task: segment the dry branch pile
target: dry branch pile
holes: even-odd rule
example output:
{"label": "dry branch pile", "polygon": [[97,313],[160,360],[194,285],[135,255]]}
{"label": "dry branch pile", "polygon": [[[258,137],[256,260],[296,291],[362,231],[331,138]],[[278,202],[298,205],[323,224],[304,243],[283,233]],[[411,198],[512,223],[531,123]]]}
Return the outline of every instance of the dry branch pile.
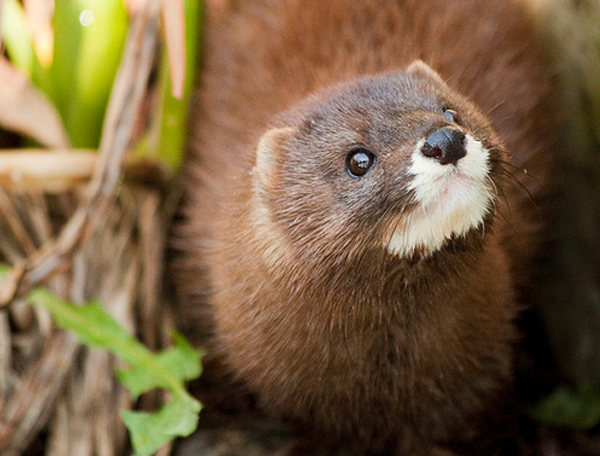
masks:
{"label": "dry branch pile", "polygon": [[149,0],[133,15],[127,45],[108,108],[99,153],[94,155],[71,151],[35,153],[24,151],[3,154],[0,159],[0,263],[11,265],[9,273],[0,282],[0,453],[4,455],[38,454],[57,455],[121,455],[126,453],[127,435],[118,410],[153,406],[161,398],[147,396],[135,404],[125,389],[116,382],[113,371],[114,360],[107,352],[85,350],[70,334],[55,328],[47,312],[40,308],[33,308],[23,299],[32,287],[45,286],[68,301],[83,302],[98,298],[116,319],[152,349],[162,346],[165,334],[173,327],[167,310],[161,304],[161,267],[165,235],[164,188],[146,183],[123,181],[122,173],[125,153],[128,149],[147,89],[149,75],[155,59],[159,29],[159,1]]}

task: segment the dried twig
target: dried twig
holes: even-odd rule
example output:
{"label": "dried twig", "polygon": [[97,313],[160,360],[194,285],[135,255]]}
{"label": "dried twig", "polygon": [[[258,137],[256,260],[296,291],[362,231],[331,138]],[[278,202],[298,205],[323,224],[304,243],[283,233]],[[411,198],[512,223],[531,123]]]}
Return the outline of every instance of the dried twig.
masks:
{"label": "dried twig", "polygon": [[91,176],[96,165],[98,154],[94,151],[52,150],[29,150],[19,149],[18,151],[4,150],[0,155],[0,186],[9,190],[36,192],[58,193],[72,188],[74,184],[86,182]]}
{"label": "dried twig", "polygon": [[[16,451],[16,455],[26,448],[17,445],[25,445],[40,429],[46,423],[48,415],[52,412],[54,401],[48,400],[48,397],[56,396],[63,383],[64,378],[69,371],[66,367],[71,365],[79,345],[74,336],[64,332],[57,332],[46,342],[47,346],[43,356],[37,363],[30,367],[32,374],[26,375],[27,381],[19,386],[11,398],[6,409],[3,414],[4,418],[0,423],[0,450],[5,451]],[[44,388],[40,388],[39,384],[44,384]]]}

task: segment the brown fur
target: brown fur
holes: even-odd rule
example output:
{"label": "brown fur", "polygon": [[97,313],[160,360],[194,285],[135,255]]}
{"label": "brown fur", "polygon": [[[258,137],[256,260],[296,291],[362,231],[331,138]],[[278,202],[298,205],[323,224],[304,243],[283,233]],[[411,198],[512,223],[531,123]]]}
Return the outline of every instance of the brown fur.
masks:
{"label": "brown fur", "polygon": [[[190,150],[184,169],[185,197],[172,243],[179,252],[172,267],[184,321],[190,333],[207,336],[215,358],[221,358],[233,376],[258,397],[260,407],[274,417],[288,420],[334,445],[344,441],[364,451],[383,452],[393,448],[400,454],[470,437],[468,431],[509,379],[518,293],[527,284],[543,221],[538,206],[546,194],[552,137],[547,80],[523,14],[509,1],[450,0],[268,0],[231,2],[209,11],[205,34],[205,62],[193,116]],[[444,248],[430,256],[416,254],[408,258],[392,256],[376,242],[386,225],[386,189],[392,188],[384,175],[362,195],[348,189],[333,152],[351,134],[389,154],[396,161],[394,183],[405,181],[409,144],[434,123],[443,123],[445,118],[418,110],[435,99],[447,100],[458,111],[465,129],[476,133],[493,153],[491,176],[499,190],[496,214],[464,238],[450,240]],[[392,121],[398,100],[385,97],[392,93],[415,110],[415,117],[400,117],[400,134],[371,126]],[[447,87],[422,71],[398,74],[416,59],[423,59],[447,81]],[[394,205],[409,211],[409,199],[399,184]],[[403,91],[389,91],[378,74],[390,74],[392,86],[398,77]],[[346,192],[355,210],[349,211],[339,197]],[[256,211],[256,190],[266,206]],[[321,91],[342,81],[350,85]],[[317,158],[314,150],[333,150]],[[265,149],[256,159],[257,147]]]}

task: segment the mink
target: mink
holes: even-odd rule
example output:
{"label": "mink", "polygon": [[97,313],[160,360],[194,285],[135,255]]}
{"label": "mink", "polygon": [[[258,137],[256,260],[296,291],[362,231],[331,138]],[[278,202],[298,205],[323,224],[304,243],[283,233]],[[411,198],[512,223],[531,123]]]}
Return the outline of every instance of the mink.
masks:
{"label": "mink", "polygon": [[191,117],[189,148],[182,172],[183,198],[171,240],[176,251],[171,268],[184,329],[208,347],[209,357],[228,380],[253,396],[261,413],[294,426],[305,437],[328,448],[350,447],[361,454],[423,454],[468,440],[510,387],[517,316],[527,287],[534,275],[546,227],[543,207],[550,191],[555,118],[550,78],[525,15],[513,2],[468,0],[251,0],[209,3],[204,36],[203,63]]}

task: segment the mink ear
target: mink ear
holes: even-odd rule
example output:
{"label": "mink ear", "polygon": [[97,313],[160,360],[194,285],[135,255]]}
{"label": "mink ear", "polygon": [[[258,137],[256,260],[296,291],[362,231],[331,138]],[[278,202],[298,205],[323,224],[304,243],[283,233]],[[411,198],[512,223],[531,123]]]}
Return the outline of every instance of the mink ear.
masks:
{"label": "mink ear", "polygon": [[417,59],[408,66],[407,71],[411,73],[427,77],[434,80],[439,83],[443,85],[445,84],[441,76],[427,64],[421,60]]}
{"label": "mink ear", "polygon": [[295,131],[293,127],[285,127],[283,128],[275,128],[270,130],[263,134],[258,143],[256,154],[256,161],[252,172],[254,177],[254,181],[258,189],[265,190],[273,187],[275,183],[276,179],[279,158],[282,150]]}

